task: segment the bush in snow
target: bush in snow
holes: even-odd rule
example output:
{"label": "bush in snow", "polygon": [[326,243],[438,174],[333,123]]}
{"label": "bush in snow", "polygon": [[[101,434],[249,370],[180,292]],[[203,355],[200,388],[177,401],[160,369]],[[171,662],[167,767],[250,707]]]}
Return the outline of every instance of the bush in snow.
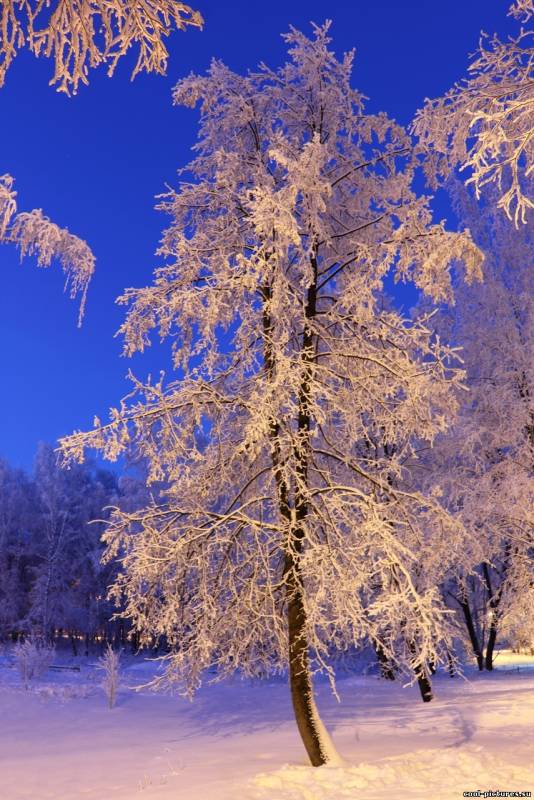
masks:
{"label": "bush in snow", "polygon": [[39,677],[48,669],[54,658],[55,654],[55,647],[39,637],[30,636],[23,641],[16,644],[14,650],[14,657],[17,668],[26,688],[28,688],[29,682],[34,678]]}

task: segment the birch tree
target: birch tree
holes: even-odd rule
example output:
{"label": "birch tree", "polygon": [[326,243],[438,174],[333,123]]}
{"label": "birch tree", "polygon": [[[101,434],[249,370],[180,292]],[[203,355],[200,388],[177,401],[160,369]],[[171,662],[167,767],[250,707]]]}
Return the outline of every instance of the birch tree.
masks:
{"label": "birch tree", "polygon": [[417,442],[429,442],[446,429],[455,407],[455,388],[463,378],[452,350],[433,335],[427,316],[408,320],[384,300],[385,276],[412,281],[437,302],[451,299],[451,265],[463,263],[468,280],[479,277],[480,253],[467,235],[452,234],[433,222],[427,199],[414,194],[411,142],[405,131],[384,114],[366,114],[362,95],[351,87],[352,52],[338,60],[330,50],[327,24],[308,37],[293,29],[285,37],[291,60],[276,71],[265,65],[243,77],[214,60],[206,76],[190,75],[175,86],[174,103],[200,108],[200,136],[181,185],[162,198],[161,207],[172,218],[158,251],[164,260],[149,287],[127,290],[118,301],[129,307],[121,330],[127,355],[145,349],[154,333],[171,339],[176,378],[133,382],[132,392],[112,414],[110,422],[62,440],[65,459],[82,459],[85,448],[97,448],[112,460],[128,450],[149,463],[149,480],[168,484],[164,497],[135,512],[116,510],[107,531],[108,555],[123,562],[113,592],[125,602],[126,613],[145,642],[164,635],[170,647],[161,683],[194,692],[208,667],[215,667],[219,679],[237,670],[249,677],[288,670],[295,719],[313,766],[336,759],[313,699],[313,673],[322,669],[334,683],[330,654],[370,639],[410,674],[437,658],[443,607],[436,588],[412,580],[419,550],[427,540],[447,559],[448,543],[459,535],[457,523],[435,500],[414,490],[405,463],[417,458]]}
{"label": "birch tree", "polygon": [[[427,101],[416,117],[413,127],[427,156],[426,169],[433,183],[440,182],[457,166],[467,171],[467,183],[472,184],[478,198],[488,184],[498,187],[497,204],[514,224],[527,223],[534,207],[534,29],[522,28],[516,36],[503,41],[496,35],[490,38],[483,34],[477,54],[469,67],[468,77],[457,84],[441,98]],[[509,13],[526,24],[530,23],[534,10],[533,0],[516,0]]]}

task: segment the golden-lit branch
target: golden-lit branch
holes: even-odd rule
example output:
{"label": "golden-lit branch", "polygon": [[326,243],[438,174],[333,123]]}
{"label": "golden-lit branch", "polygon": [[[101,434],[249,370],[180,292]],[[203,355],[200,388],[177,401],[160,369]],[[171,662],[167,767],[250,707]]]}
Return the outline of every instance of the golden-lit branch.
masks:
{"label": "golden-lit branch", "polygon": [[[433,182],[444,180],[457,165],[468,173],[467,183],[473,184],[478,198],[488,184],[497,185],[499,193],[497,204],[516,225],[527,222],[527,217],[534,207],[534,30],[522,29],[516,37],[502,42],[497,36],[483,37],[475,59],[469,68],[469,76],[450,90],[444,97],[427,101],[416,117],[413,127],[427,156],[425,169]],[[509,12],[526,23],[534,12],[534,0],[518,0]]]}
{"label": "golden-lit branch", "polygon": [[0,176],[0,243],[16,244],[22,258],[26,256],[35,256],[39,267],[49,267],[54,259],[59,261],[65,276],[65,286],[71,297],[81,296],[79,322],[83,318],[87,289],[95,269],[95,257],[87,243],[67,230],[59,227],[44,215],[40,209],[17,213],[16,193],[13,188],[13,178],[8,175]]}
{"label": "golden-lit branch", "polygon": [[174,29],[184,30],[187,26],[202,27],[202,16],[184,3],[170,0],[6,0],[0,4],[0,87],[4,82],[6,73],[20,48],[26,47],[37,56],[43,55],[54,60],[54,74],[50,82],[66,93],[75,93],[80,83],[88,84],[88,70],[104,63],[110,76],[113,72],[119,59],[133,47],[139,48],[132,78],[141,71],[165,73],[169,53],[165,41]]}

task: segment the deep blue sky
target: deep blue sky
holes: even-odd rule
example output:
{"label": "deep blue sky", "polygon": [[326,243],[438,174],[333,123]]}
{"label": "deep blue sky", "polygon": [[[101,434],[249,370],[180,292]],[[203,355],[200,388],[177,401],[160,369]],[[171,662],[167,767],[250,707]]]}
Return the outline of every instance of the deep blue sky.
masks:
{"label": "deep blue sky", "polygon": [[191,0],[206,18],[205,30],[176,33],[170,42],[171,57],[168,77],[141,76],[130,84],[128,63],[122,63],[111,81],[102,71],[92,72],[90,85],[70,99],[48,87],[52,63],[24,54],[18,57],[0,94],[2,172],[15,175],[21,211],[39,206],[55,221],[89,241],[97,257],[97,273],[90,289],[86,316],[81,331],[76,328],[77,306],[63,295],[60,269],[38,270],[29,259],[20,267],[16,253],[5,245],[0,250],[3,282],[0,303],[1,348],[0,455],[21,466],[30,467],[38,440],[55,441],[59,436],[90,425],[94,414],[106,417],[109,406],[117,403],[129,387],[124,377],[129,365],[140,376],[165,366],[167,348],[128,361],[120,358],[120,342],[113,338],[123,313],[113,302],[124,287],[148,284],[156,259],[152,256],[167,218],[153,210],[154,196],[175,180],[176,169],[188,162],[196,134],[196,112],[171,106],[171,90],[177,79],[190,71],[204,71],[213,56],[223,59],[233,69],[243,71],[263,60],[277,66],[285,56],[280,34],[291,24],[308,31],[308,22],[333,18],[333,46],[338,53],[356,47],[357,56],[353,84],[370,97],[368,108],[386,112],[406,124],[426,96],[438,96],[466,71],[467,54],[475,49],[480,30],[507,32],[516,28],[506,17],[507,0],[350,0],[284,0],[224,2],[217,0]]}

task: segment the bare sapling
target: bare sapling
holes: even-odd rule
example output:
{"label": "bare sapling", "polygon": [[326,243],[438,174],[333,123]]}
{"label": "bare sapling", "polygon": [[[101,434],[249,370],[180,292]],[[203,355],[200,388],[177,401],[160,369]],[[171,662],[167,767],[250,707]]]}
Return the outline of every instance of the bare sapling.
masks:
{"label": "bare sapling", "polygon": [[104,654],[99,660],[99,667],[104,673],[101,685],[105,692],[108,700],[108,705],[111,710],[115,706],[120,674],[120,661],[121,655],[120,651],[114,650],[112,646],[108,642]]}

